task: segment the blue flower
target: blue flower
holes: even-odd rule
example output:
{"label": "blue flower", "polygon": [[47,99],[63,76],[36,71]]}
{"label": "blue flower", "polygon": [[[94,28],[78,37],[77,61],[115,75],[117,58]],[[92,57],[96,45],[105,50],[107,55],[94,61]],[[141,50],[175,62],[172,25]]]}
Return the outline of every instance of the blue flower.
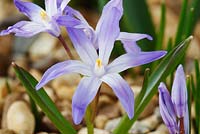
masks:
{"label": "blue flower", "polygon": [[[135,44],[129,44],[134,46],[134,51],[129,52],[115,59],[113,62],[109,63],[109,58],[114,46],[114,42],[119,38],[124,41],[129,43],[132,42],[132,34],[124,33],[120,33],[119,22],[123,13],[122,2],[121,0],[112,0],[105,5],[102,15],[96,29],[95,37],[96,39],[89,38],[90,33],[88,33],[79,27],[84,27],[87,25],[80,25],[77,27],[67,27],[68,33],[77,52],[80,57],[81,61],[75,60],[70,60],[55,64],[45,72],[40,82],[37,84],[36,89],[40,89],[42,87],[51,80],[52,80],[62,75],[72,73],[78,73],[84,76],[80,82],[74,95],[72,101],[72,113],[73,119],[75,124],[79,124],[82,120],[86,110],[87,106],[89,105],[96,95],[102,82],[106,83],[111,87],[118,98],[122,104],[127,113],[129,118],[132,119],[134,115],[134,96],[132,91],[130,87],[126,81],[118,74],[125,70],[130,68],[148,63],[161,58],[167,53],[164,51],[146,52],[142,52],[140,48]],[[79,18],[83,19],[78,12],[74,12],[74,14],[79,15]],[[62,17],[59,19],[65,22],[65,18]],[[95,46],[98,45],[98,53]],[[68,8],[66,10],[72,10],[74,9]]]}
{"label": "blue flower", "polygon": [[[37,34],[41,32],[47,32],[56,37],[58,37],[60,34],[60,30],[59,26],[57,22],[58,17],[63,15],[63,11],[66,6],[70,0],[45,0],[45,7],[46,11],[37,5],[34,4],[30,2],[24,2],[20,0],[14,0],[14,2],[19,11],[26,15],[31,21],[21,21],[12,26],[10,26],[7,30],[3,30],[0,34],[2,37],[2,35],[6,35],[11,33],[15,33],[16,36],[29,37],[30,37]],[[65,16],[67,21],[66,25],[70,27],[71,26],[73,26],[79,23],[76,19],[70,16]]]}

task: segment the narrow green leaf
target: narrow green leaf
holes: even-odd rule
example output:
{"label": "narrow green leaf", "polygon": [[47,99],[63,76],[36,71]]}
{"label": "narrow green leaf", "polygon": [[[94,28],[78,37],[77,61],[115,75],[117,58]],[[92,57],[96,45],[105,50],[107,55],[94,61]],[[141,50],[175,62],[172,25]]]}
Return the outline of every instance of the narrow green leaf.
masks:
{"label": "narrow green leaf", "polygon": [[[155,45],[156,35],[155,30],[150,12],[149,11],[148,6],[146,2],[146,0],[124,0],[123,3],[124,10],[124,14],[122,20],[122,30],[125,31],[130,32],[145,33],[151,35],[154,39],[153,41],[149,41],[143,40],[145,41],[140,41],[139,43],[142,49],[143,50],[147,51],[148,50],[153,50],[155,49]],[[150,45],[147,45],[148,44]]]}
{"label": "narrow green leaf", "polygon": [[200,15],[200,9],[199,11],[200,7],[200,0],[192,0],[192,3],[190,7],[186,23],[186,28],[185,35],[188,36],[192,34],[197,22]]}
{"label": "narrow green leaf", "polygon": [[158,50],[162,49],[163,43],[164,34],[165,30],[166,20],[166,9],[165,0],[162,0],[161,11],[160,25],[158,34],[157,35],[156,50]]}
{"label": "narrow green leaf", "polygon": [[57,128],[62,134],[75,134],[76,132],[75,130],[67,120],[65,120],[65,119],[58,110],[53,102],[49,97],[44,90],[45,89],[41,89],[38,91],[36,91],[35,86],[38,82],[37,81],[33,76],[23,69],[15,64],[14,62],[13,65],[15,72],[17,76],[20,80],[21,82],[24,86],[29,96],[34,100],[36,104],[38,104],[42,110],[54,124]]}
{"label": "narrow green leaf", "polygon": [[157,91],[157,87],[161,80],[162,82],[168,75],[174,71],[176,67],[180,62],[181,59],[185,53],[192,38],[192,36],[188,38],[179,45],[173,49],[170,53],[167,54],[155,71],[151,74],[149,78],[149,82],[147,87],[145,96],[144,97],[138,106],[136,107],[135,112],[134,118],[131,120],[130,121],[127,115],[123,116],[123,117],[119,124],[113,132],[115,134],[120,134],[127,133],[133,124],[137,119],[151,99],[155,94]]}
{"label": "narrow green leaf", "polygon": [[167,43],[167,51],[171,51],[173,47],[173,42],[172,38],[169,38],[168,42]]}
{"label": "narrow green leaf", "polygon": [[35,103],[33,99],[29,96],[30,100],[31,108],[31,110],[34,116],[36,122],[35,131],[36,131],[40,129],[41,121],[41,116]]}
{"label": "narrow green leaf", "polygon": [[145,71],[144,75],[144,79],[142,88],[139,94],[135,99],[135,107],[137,107],[137,106],[140,102],[144,96],[145,95],[148,83],[149,80],[150,70],[148,67]]}
{"label": "narrow green leaf", "polygon": [[198,80],[200,76],[199,77],[200,74],[199,63],[197,59],[196,58],[194,62],[195,68],[195,72],[196,80]]}
{"label": "narrow green leaf", "polygon": [[186,20],[187,10],[188,4],[188,0],[183,0],[181,11],[181,15],[180,15],[178,27],[176,35],[175,44],[177,44],[178,46],[178,44],[184,37],[184,29]]}

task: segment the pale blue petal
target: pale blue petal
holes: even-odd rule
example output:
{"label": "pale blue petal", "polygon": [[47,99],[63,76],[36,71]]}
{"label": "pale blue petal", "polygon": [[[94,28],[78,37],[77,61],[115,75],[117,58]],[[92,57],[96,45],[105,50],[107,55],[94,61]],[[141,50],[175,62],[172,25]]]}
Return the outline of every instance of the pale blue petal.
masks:
{"label": "pale blue petal", "polygon": [[132,33],[120,32],[120,34],[117,40],[119,40],[123,43],[124,49],[125,47],[126,52],[131,53],[137,53],[141,51],[140,47],[138,47],[136,42],[142,39],[146,38],[150,40],[152,40],[152,37],[146,34],[134,33]]}
{"label": "pale blue petal", "polygon": [[123,12],[122,4],[122,0],[110,0],[104,7],[103,11],[96,28],[96,34],[98,42],[99,48],[99,57],[102,61],[104,65],[107,65],[112,49],[113,49],[115,40],[116,40],[120,33],[119,22],[122,16]]}
{"label": "pale blue petal", "polygon": [[171,97],[172,95],[172,101],[175,107],[177,114],[177,115],[179,118],[184,116],[185,112],[186,112],[187,102],[188,101],[187,96],[187,90],[185,76],[184,71],[182,65],[179,65],[176,71],[174,80],[172,88],[172,92]]}
{"label": "pale blue petal", "polygon": [[7,35],[11,33],[15,33],[16,36],[26,37],[30,37],[46,30],[47,30],[46,27],[45,27],[40,24],[34,22],[26,21],[21,21],[12,26],[8,27],[8,29],[6,30],[1,31],[0,36]]}
{"label": "pale blue petal", "polygon": [[79,73],[83,75],[88,75],[89,77],[92,73],[89,68],[89,67],[82,63],[83,62],[72,60],[66,60],[68,61],[61,62],[54,65],[47,70],[44,74],[42,78],[38,84],[36,85],[36,89],[38,90],[50,81],[62,75],[72,73]]}
{"label": "pale blue petal", "polygon": [[69,15],[65,15],[58,17],[57,20],[56,20],[59,25],[62,25],[66,27],[74,27],[81,24],[81,22],[77,19]]}
{"label": "pale blue petal", "polygon": [[82,61],[83,61],[88,64],[93,66],[95,64],[96,60],[98,57],[96,50],[89,39],[87,37],[83,31],[79,29],[71,28],[67,28],[68,33],[70,38],[71,39],[74,46]]}
{"label": "pale blue petal", "polygon": [[69,2],[71,1],[69,0],[62,0],[62,2],[60,6],[61,11],[65,11],[64,10]]}
{"label": "pale blue petal", "polygon": [[185,134],[189,134],[190,128],[189,130],[190,124],[189,113],[188,109],[188,105],[187,103],[186,113],[185,111],[184,120],[184,124]]}
{"label": "pale blue petal", "polygon": [[45,12],[42,8],[37,5],[30,2],[24,2],[20,0],[14,0],[14,2],[19,11],[26,15],[28,18],[29,16],[29,19],[36,22],[41,23],[42,19],[41,14],[41,12]]}
{"label": "pale blue petal", "polygon": [[[65,11],[65,14],[69,15],[76,18],[80,21],[80,23],[78,26],[77,24],[75,28],[80,29],[82,29],[85,33],[96,49],[98,49],[98,43],[96,43],[96,35],[93,28],[89,25],[85,18],[84,18],[80,12],[68,6],[67,5],[64,11]],[[65,25],[67,25],[66,23]]]}
{"label": "pale blue petal", "polygon": [[176,121],[176,115],[174,107],[172,102],[171,99],[170,95],[164,83],[160,83],[159,88],[159,101],[160,113],[164,122],[168,128],[171,134],[175,134],[176,133],[178,129],[177,126],[178,128]]}
{"label": "pale blue petal", "polygon": [[167,89],[165,84],[162,82],[161,82],[158,88],[159,90],[159,103],[161,107],[161,105],[166,108],[167,111],[173,119],[174,120],[176,120],[176,114],[175,109],[170,96],[168,89]]}
{"label": "pale blue petal", "polygon": [[43,27],[46,27],[47,30],[45,31],[52,35],[56,37],[58,37],[60,34],[61,33],[60,28],[56,21],[52,19],[53,20],[49,22]]}
{"label": "pale blue petal", "polygon": [[108,74],[104,76],[100,79],[104,82],[110,86],[113,90],[116,95],[120,101],[122,105],[126,111],[128,115],[129,119],[132,119],[134,115],[134,95],[130,87],[124,79],[118,74]]}
{"label": "pale blue petal", "polygon": [[45,7],[47,14],[51,17],[58,13],[57,0],[45,0]]}
{"label": "pale blue petal", "polygon": [[149,35],[148,34],[134,33],[120,32],[120,34],[117,40],[126,41],[136,41],[134,42],[147,38],[145,39],[152,40],[154,39]]}
{"label": "pale blue petal", "polygon": [[72,116],[75,124],[80,124],[83,118],[87,107],[95,97],[97,93],[102,82],[97,78],[95,77],[84,77],[80,82],[74,95],[72,99]]}
{"label": "pale blue petal", "polygon": [[127,69],[141,65],[146,64],[159,59],[163,57],[164,55],[165,57],[166,51],[151,51],[153,52],[148,52],[132,53],[128,53],[121,56],[116,59],[111,63],[108,65],[107,70],[110,73],[116,73],[121,72]]}

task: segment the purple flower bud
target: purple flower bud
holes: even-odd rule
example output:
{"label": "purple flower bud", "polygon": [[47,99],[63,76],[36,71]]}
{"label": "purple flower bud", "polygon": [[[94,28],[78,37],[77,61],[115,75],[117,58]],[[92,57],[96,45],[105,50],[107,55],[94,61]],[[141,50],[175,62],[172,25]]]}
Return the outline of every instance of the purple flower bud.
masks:
{"label": "purple flower bud", "polygon": [[179,65],[176,72],[172,88],[172,101],[174,105],[178,118],[184,117],[185,113],[186,113],[187,103],[187,90],[185,76],[184,71],[182,65]]}
{"label": "purple flower bud", "polygon": [[160,112],[164,122],[168,128],[171,134],[175,134],[178,130],[178,127],[176,121],[176,115],[174,107],[172,102],[171,99],[170,95],[164,83],[160,83],[159,88],[159,98]]}

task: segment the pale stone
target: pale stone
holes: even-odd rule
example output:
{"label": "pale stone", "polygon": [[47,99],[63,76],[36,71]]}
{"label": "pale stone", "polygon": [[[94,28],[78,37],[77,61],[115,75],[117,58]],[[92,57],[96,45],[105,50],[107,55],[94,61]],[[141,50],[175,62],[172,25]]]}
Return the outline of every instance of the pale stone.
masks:
{"label": "pale stone", "polygon": [[22,101],[17,101],[15,102],[9,107],[7,115],[7,125],[8,129],[10,129],[18,133],[20,133],[33,134],[35,126],[35,121],[34,117],[26,103]]}
{"label": "pale stone", "polygon": [[95,119],[94,123],[97,128],[102,129],[104,128],[105,124],[108,120],[108,117],[105,115],[97,115]]}
{"label": "pale stone", "polygon": [[48,55],[51,55],[52,51],[55,49],[57,40],[55,37],[53,37],[50,35],[46,33],[41,33],[43,34],[40,34],[39,38],[33,43],[29,50],[30,56],[33,61],[37,61],[38,59],[43,58]]}
{"label": "pale stone", "polygon": [[66,99],[70,101],[71,101],[74,93],[76,89],[76,86],[60,86],[59,88],[55,89],[54,90],[59,99]]}
{"label": "pale stone", "polygon": [[[94,134],[110,134],[108,131],[100,129],[94,128]],[[77,133],[80,134],[89,134],[87,132],[87,128],[83,128]]]}

